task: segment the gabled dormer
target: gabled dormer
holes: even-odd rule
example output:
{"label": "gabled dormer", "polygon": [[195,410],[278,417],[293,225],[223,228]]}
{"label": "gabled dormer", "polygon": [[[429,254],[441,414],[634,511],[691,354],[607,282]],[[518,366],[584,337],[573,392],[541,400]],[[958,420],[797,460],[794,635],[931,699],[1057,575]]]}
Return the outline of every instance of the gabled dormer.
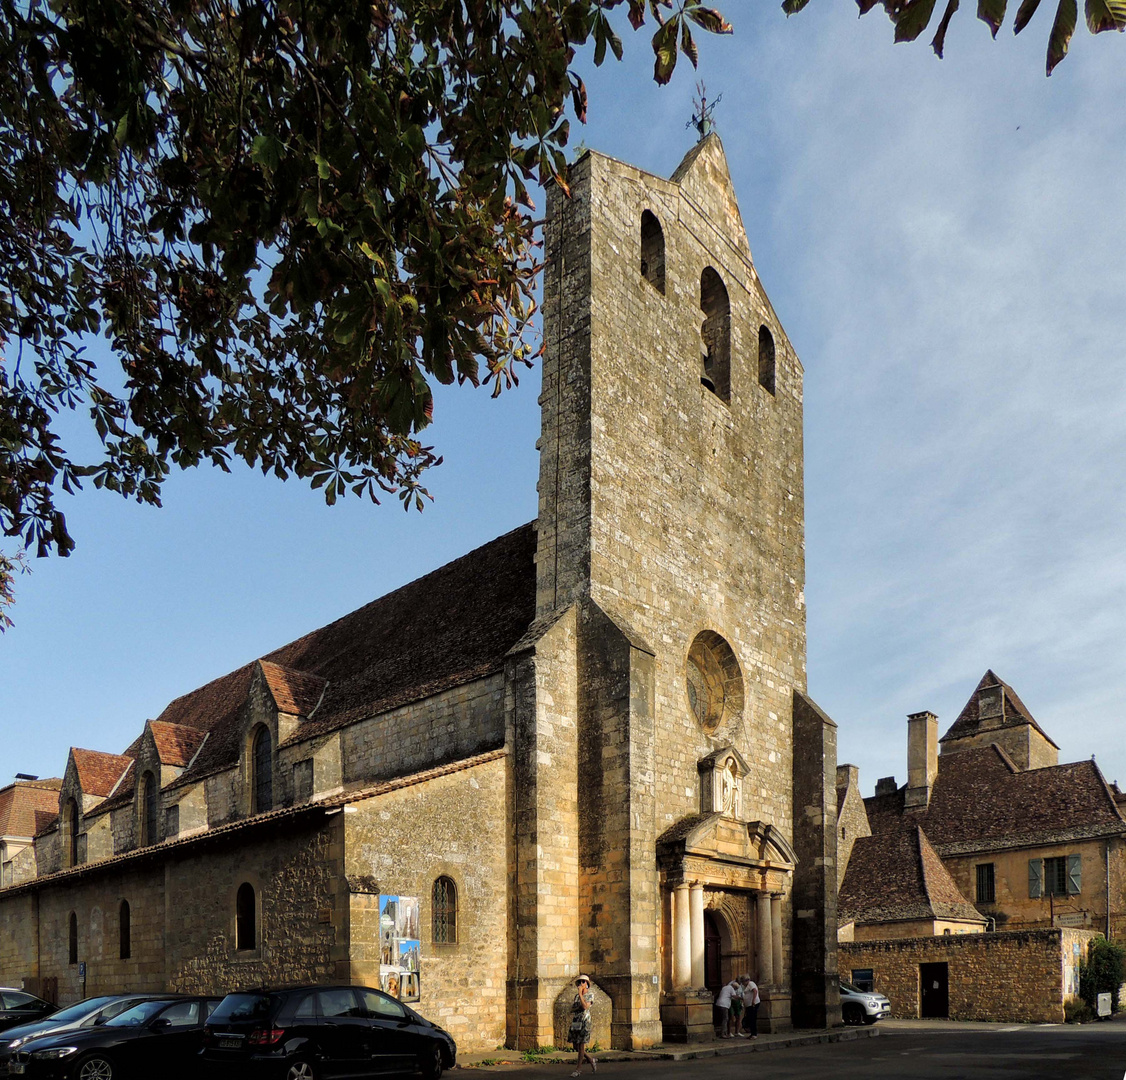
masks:
{"label": "gabled dormer", "polygon": [[118,755],[71,747],[59,795],[59,812],[61,855],[61,865],[65,868],[87,862],[87,842],[85,816],[117,791],[127,779],[134,764],[133,758],[127,755]]}
{"label": "gabled dormer", "polygon": [[136,748],[136,762],[133,798],[133,834],[135,846],[142,847],[161,842],[165,837],[165,813],[162,793],[164,788],[178,778],[194,759],[207,737],[207,733],[185,725],[150,720],[146,722],[145,729]]}
{"label": "gabled dormer", "polygon": [[313,716],[323,696],[326,681],[312,674],[296,671],[270,661],[261,660],[254,665],[244,710],[241,731],[240,771],[242,780],[241,812],[247,815],[269,811],[282,804],[279,770],[278,748],[297,734],[302,723]]}

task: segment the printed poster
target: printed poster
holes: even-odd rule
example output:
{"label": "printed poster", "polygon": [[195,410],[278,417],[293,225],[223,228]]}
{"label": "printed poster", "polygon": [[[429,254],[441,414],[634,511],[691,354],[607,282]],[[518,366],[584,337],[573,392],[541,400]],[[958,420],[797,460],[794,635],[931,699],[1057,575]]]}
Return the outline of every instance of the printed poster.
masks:
{"label": "printed poster", "polygon": [[421,942],[420,935],[420,898],[391,895],[380,895],[379,903],[380,988],[389,995],[408,1003],[418,1002],[420,997]]}

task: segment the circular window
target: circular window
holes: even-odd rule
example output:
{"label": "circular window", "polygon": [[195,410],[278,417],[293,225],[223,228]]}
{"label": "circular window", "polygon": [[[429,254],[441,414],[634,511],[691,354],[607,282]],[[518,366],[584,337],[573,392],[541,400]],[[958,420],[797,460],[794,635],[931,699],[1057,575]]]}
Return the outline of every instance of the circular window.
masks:
{"label": "circular window", "polygon": [[689,650],[686,666],[686,687],[689,706],[694,716],[706,732],[712,733],[729,720],[741,714],[744,700],[742,673],[737,660],[729,644],[719,635],[711,631],[704,631],[695,638]]}

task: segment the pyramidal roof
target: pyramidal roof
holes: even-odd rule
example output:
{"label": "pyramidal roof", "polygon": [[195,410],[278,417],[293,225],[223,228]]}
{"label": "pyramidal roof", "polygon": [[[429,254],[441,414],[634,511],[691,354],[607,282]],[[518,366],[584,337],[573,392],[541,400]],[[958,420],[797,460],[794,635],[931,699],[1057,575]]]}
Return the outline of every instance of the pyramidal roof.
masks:
{"label": "pyramidal roof", "polygon": [[[1001,680],[992,670],[987,670],[960,714],[940,741],[945,742],[973,735],[983,730],[1022,725],[1029,725],[1058,750],[1058,746],[1040,726],[1012,688]],[[996,687],[1001,687],[1001,714],[983,727],[980,704],[982,691]]]}

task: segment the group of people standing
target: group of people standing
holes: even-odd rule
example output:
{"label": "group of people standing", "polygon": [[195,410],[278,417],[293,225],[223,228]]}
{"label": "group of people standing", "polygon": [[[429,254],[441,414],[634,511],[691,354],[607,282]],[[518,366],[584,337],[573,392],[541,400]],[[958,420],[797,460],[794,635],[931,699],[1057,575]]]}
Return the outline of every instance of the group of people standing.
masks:
{"label": "group of people standing", "polygon": [[[738,1037],[757,1038],[757,1015],[760,1002],[759,990],[748,973],[733,979],[720,990],[714,1004],[714,1010],[717,1036],[724,1039]],[[587,1053],[586,1047],[591,1038],[593,994],[589,977],[581,974],[575,982],[576,993],[572,1008],[569,1038],[578,1056],[575,1069],[570,1076],[579,1077],[583,1063],[589,1063],[592,1073],[597,1072],[597,1060]]]}
{"label": "group of people standing", "polygon": [[745,974],[731,980],[721,988],[714,1002],[714,1017],[717,1036],[723,1039],[741,1037],[757,1039],[757,1014],[761,999],[758,988],[749,975]]}

